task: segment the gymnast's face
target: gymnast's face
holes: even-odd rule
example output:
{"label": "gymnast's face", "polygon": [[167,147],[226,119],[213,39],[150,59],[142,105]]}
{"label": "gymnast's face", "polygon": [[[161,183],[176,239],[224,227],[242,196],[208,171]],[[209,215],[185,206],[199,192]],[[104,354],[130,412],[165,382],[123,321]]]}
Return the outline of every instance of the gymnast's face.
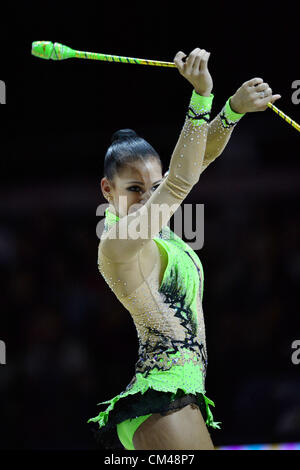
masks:
{"label": "gymnast's face", "polygon": [[108,180],[105,176],[101,181],[101,186],[104,197],[112,204],[115,209],[118,216],[122,217],[138,209],[138,206],[134,207],[135,204],[143,205],[149,198],[157,188],[162,181],[162,168],[159,160],[154,157],[150,157],[132,162],[129,162],[115,174],[112,181]]}

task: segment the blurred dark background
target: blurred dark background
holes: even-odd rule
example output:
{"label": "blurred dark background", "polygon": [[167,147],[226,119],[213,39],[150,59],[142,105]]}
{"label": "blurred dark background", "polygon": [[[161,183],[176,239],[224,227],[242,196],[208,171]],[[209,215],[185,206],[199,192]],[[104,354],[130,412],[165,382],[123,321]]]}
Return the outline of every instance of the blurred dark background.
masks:
{"label": "blurred dark background", "polygon": [[[292,102],[292,83],[299,78],[298,19],[292,1],[279,10],[275,4],[181,2],[99,2],[77,5],[72,2],[27,2],[2,14],[0,79],[6,82],[7,105],[1,106],[0,185],[0,276],[1,294],[0,339],[6,343],[6,364],[0,366],[0,449],[94,449],[96,445],[87,421],[102,409],[96,404],[120,393],[133,377],[138,344],[134,325],[129,315],[113,295],[97,270],[97,208],[104,200],[100,192],[104,156],[113,132],[121,128],[133,128],[153,145],[160,154],[166,169],[183,124],[192,87],[175,69],[75,60],[58,62],[42,60],[31,55],[31,42],[39,39],[60,42],[75,49],[170,61],[179,49],[187,53],[198,46],[211,52],[209,66],[214,82],[213,117],[244,81],[257,76],[263,78],[281,98],[275,105],[298,122],[300,106]],[[205,272],[204,303],[209,363],[206,387],[207,395],[215,401],[214,418],[222,423],[222,429],[211,433],[215,446],[244,443],[300,441],[300,366],[292,363],[292,342],[300,338],[299,294],[300,268],[300,248],[299,184],[300,178],[299,133],[269,109],[264,112],[248,114],[239,122],[225,151],[203,174],[186,201],[205,204],[205,239],[203,248],[198,251]]]}

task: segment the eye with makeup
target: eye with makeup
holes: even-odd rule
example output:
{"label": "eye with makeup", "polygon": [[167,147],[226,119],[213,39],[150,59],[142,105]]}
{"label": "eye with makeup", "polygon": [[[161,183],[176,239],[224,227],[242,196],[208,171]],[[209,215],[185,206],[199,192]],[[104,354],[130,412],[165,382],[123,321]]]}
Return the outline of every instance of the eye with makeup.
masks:
{"label": "eye with makeup", "polygon": [[[142,191],[141,187],[137,186],[131,186],[126,189],[133,192],[138,192]],[[160,183],[158,183],[154,185],[151,189],[153,191],[155,191],[158,187]]]}
{"label": "eye with makeup", "polygon": [[126,189],[133,192],[140,192],[141,190],[142,189],[138,186],[130,186],[130,187]]}

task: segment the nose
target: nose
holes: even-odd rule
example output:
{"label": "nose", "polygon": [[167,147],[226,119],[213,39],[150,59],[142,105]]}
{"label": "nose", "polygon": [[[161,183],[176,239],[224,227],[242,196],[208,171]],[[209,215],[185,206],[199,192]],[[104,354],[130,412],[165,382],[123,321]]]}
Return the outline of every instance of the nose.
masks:
{"label": "nose", "polygon": [[147,202],[151,195],[151,191],[150,190],[146,192],[145,192],[140,200],[141,205],[142,204],[145,204]]}

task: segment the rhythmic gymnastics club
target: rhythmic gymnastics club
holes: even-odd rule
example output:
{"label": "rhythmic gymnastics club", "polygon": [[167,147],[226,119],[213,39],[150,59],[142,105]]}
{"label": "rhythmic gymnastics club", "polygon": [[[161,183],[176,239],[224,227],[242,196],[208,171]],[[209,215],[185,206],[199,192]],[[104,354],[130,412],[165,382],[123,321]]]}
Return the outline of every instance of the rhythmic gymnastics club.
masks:
{"label": "rhythmic gymnastics club", "polygon": [[171,67],[176,67],[175,63],[171,62],[167,62],[152,60],[133,58],[125,57],[123,56],[109,55],[101,53],[96,53],[81,51],[74,50],[67,46],[63,45],[59,43],[54,43],[47,41],[36,41],[32,43],[32,55],[45,59],[60,60],[71,58],[89,59],[113,62],[129,63],[134,64],[149,65]]}
{"label": "rhythmic gymnastics club", "polygon": [[[49,41],[36,41],[32,43],[32,55],[45,59],[60,60],[64,60],[70,58],[74,58],[98,60],[104,61],[124,63],[158,66],[169,67],[176,67],[175,62],[168,62],[153,60],[133,58],[122,56],[110,55],[101,53],[97,53],[82,51],[78,51],[59,43],[53,43]],[[293,120],[272,104],[268,103],[269,107],[282,118],[300,132],[300,125]]]}

